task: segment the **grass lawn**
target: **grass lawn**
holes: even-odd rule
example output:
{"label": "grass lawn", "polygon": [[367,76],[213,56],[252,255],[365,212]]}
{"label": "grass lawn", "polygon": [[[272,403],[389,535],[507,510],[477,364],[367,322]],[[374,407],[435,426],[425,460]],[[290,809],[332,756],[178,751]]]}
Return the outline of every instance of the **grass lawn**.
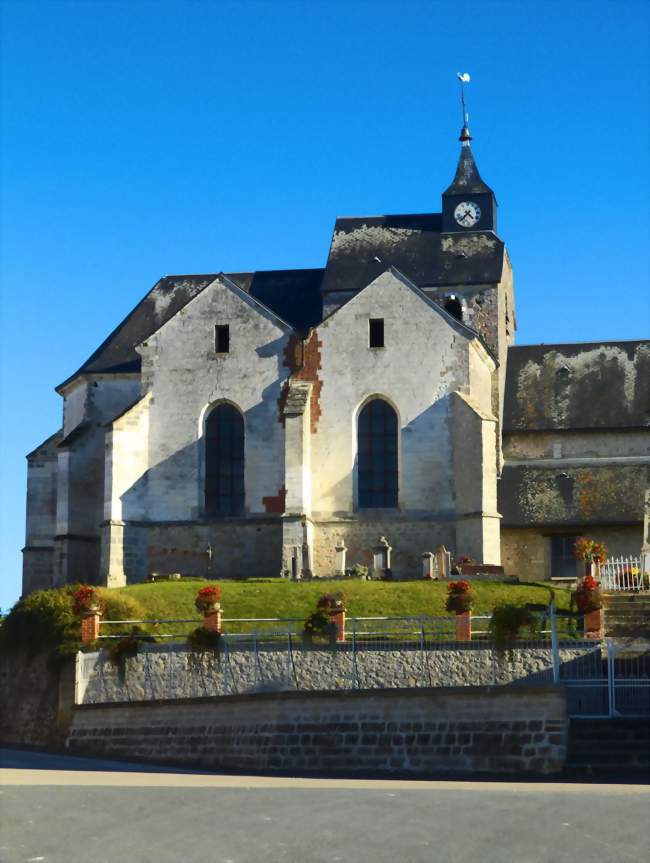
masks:
{"label": "grass lawn", "polygon": [[[293,582],[281,580],[261,580],[221,581],[223,614],[225,618],[304,618],[313,610],[320,595],[327,592],[343,591],[348,615],[352,617],[383,616],[446,616],[445,605],[447,588],[445,583],[423,581],[397,582],[374,582],[357,580],[329,582]],[[199,617],[194,605],[194,598],[199,588],[208,581],[184,581],[134,585],[109,591],[113,594],[126,595],[137,601],[142,608],[146,619],[186,619]],[[476,597],[474,615],[488,614],[500,603],[524,604],[529,603],[549,604],[552,588],[538,583],[515,585],[492,582],[472,582]],[[560,609],[569,608],[570,590],[553,587],[556,605]],[[224,623],[224,632],[233,632],[267,628],[262,624],[242,624]],[[161,632],[187,632],[192,625],[165,625],[160,627]],[[102,627],[102,632],[109,635],[109,627]]]}

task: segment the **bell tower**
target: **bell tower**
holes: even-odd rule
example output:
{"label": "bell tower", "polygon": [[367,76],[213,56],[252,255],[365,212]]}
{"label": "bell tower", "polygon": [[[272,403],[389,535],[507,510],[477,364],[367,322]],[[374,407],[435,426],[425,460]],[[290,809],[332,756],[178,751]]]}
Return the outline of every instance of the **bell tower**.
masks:
{"label": "bell tower", "polygon": [[497,202],[493,192],[481,178],[470,145],[472,138],[469,128],[469,119],[465,109],[464,86],[470,79],[467,73],[457,73],[461,86],[461,102],[463,117],[463,124],[460,135],[461,151],[454,179],[442,196],[442,233],[463,233],[481,231],[496,232],[496,218]]}

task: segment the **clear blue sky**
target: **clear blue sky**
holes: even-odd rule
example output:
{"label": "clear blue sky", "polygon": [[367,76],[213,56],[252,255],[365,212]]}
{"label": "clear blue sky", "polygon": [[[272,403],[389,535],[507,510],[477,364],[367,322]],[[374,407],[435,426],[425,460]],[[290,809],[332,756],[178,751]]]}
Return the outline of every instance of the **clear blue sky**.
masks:
{"label": "clear blue sky", "polygon": [[24,528],[26,454],[60,426],[61,401],[52,388],[74,371],[162,274],[323,266],[335,216],[436,211],[456,165],[460,119],[456,71],[470,71],[469,108],[477,164],[499,200],[499,231],[509,248],[515,270],[519,343],[638,338],[649,336],[648,2],[598,2],[408,2],[317,2],[21,2],[2,2],[2,451],[1,606],[18,598]]}

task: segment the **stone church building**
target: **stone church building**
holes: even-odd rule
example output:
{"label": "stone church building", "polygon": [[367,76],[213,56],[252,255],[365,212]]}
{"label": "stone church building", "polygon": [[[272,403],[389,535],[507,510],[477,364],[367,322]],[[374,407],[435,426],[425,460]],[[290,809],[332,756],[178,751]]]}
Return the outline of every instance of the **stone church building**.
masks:
{"label": "stone church building", "polygon": [[63,426],[28,456],[27,522],[23,592],[78,581],[116,586],[171,572],[216,577],[329,576],[337,569],[336,548],[345,543],[348,565],[370,563],[380,535],[392,545],[391,569],[396,579],[420,574],[422,554],[441,546],[527,580],[563,576],[576,572],[571,550],[575,536],[584,533],[605,540],[615,554],[639,554],[650,453],[650,341],[514,346],[516,323],[512,266],[496,227],[496,196],[479,175],[465,126],[455,177],[443,194],[440,213],[337,219],[324,269],[167,276],[161,279],[78,370],[56,388],[63,400]]}

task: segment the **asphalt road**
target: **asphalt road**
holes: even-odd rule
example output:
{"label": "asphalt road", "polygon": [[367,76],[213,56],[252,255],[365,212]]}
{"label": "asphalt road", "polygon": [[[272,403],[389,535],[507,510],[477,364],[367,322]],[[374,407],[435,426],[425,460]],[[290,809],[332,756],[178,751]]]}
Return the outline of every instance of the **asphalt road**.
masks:
{"label": "asphalt road", "polygon": [[650,787],[641,785],[379,780],[235,776],[192,772],[2,750],[0,776],[0,862],[5,863],[266,863],[464,863],[565,863],[588,859],[589,863],[624,863],[650,860]]}

